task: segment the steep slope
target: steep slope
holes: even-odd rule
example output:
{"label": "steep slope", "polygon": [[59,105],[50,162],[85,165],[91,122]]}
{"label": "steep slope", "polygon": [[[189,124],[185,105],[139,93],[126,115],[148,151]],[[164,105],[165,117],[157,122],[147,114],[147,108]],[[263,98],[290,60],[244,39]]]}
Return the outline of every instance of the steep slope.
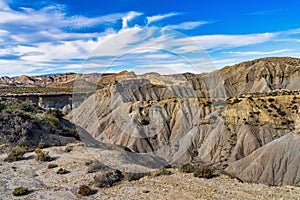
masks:
{"label": "steep slope", "polygon": [[42,109],[31,103],[18,101],[15,99],[8,99],[0,98],[0,152],[6,152],[12,148],[20,144],[20,143],[25,144],[33,148],[38,147],[58,146],[73,142],[79,139],[74,126],[69,122],[61,118],[58,112],[53,111],[49,110],[47,111]]}
{"label": "steep slope", "polygon": [[236,96],[241,94],[250,93],[265,93],[275,89],[282,89],[297,90],[299,89],[300,67],[300,59],[296,58],[284,57],[272,57],[268,58],[263,58],[245,62],[231,66],[225,67],[219,71],[224,81],[228,96]]}
{"label": "steep slope", "polygon": [[300,153],[300,133],[290,133],[269,143],[258,149],[252,153],[248,156],[242,159],[232,163],[229,166],[225,171],[232,176],[237,177],[246,182],[251,182],[262,183],[270,185],[293,185],[300,186]]}

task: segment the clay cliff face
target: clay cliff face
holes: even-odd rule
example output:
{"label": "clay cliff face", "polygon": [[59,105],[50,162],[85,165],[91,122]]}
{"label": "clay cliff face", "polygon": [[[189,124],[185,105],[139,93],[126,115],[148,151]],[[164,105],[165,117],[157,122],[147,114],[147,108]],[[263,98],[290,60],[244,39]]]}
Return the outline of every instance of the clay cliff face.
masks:
{"label": "clay cliff face", "polygon": [[[294,131],[297,124],[300,96],[298,91],[300,64],[300,59],[290,58],[266,58],[247,62],[224,68],[220,70],[204,74],[182,74],[163,76],[156,74],[149,74],[138,76],[131,72],[124,72],[103,77],[98,80],[98,90],[88,98],[69,115],[73,122],[91,134],[96,140],[106,143],[111,143],[127,147],[134,152],[152,154],[161,157],[171,164],[190,162],[204,164],[213,164],[222,170],[229,166],[228,173],[238,176],[242,170],[245,177],[250,175],[242,168],[249,166],[255,152],[255,157],[264,157],[266,151],[261,149],[267,145]],[[276,185],[285,184],[298,184],[294,181],[279,180],[275,177],[276,181],[265,181],[257,177],[247,181],[253,181]],[[273,165],[275,161],[286,162],[279,159],[270,159],[263,165]],[[256,169],[258,175],[261,169]],[[297,177],[300,175],[292,173]],[[236,171],[237,167],[241,171]]]}
{"label": "clay cliff face", "polygon": [[258,93],[269,92],[276,89],[281,89],[298,90],[300,85],[299,86],[300,70],[300,59],[294,58],[285,57],[283,58],[266,58],[245,62],[232,66],[226,67],[218,71],[223,78],[225,87],[226,87],[228,96],[236,96],[240,94],[249,93]]}

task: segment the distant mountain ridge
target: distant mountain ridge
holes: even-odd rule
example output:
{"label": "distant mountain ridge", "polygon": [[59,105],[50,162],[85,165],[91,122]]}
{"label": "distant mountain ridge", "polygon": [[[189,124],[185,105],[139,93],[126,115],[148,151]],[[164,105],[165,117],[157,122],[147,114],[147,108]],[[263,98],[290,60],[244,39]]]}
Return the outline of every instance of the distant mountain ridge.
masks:
{"label": "distant mountain ridge", "polygon": [[[50,87],[54,88],[54,87],[58,88],[61,87],[68,88],[72,88],[74,84],[74,81],[82,74],[80,74],[69,72],[70,73],[54,74],[41,75],[35,76],[31,76],[23,75],[15,77],[10,77],[6,76],[0,77],[0,86],[4,87],[6,86],[31,87]],[[97,78],[108,75],[109,74],[94,73],[93,74],[89,74],[89,75]]]}

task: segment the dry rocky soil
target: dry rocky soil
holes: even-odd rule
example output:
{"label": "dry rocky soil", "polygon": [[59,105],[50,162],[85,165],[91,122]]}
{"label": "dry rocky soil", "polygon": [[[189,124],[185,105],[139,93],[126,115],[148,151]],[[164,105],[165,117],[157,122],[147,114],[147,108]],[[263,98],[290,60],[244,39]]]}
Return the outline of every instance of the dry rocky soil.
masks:
{"label": "dry rocky soil", "polygon": [[[236,179],[223,175],[216,176],[210,179],[198,178],[194,177],[192,173],[184,173],[174,168],[171,175],[165,175],[154,177],[146,176],[138,181],[124,181],[109,188],[97,188],[91,183],[96,173],[87,173],[87,168],[86,164],[95,159],[92,154],[82,143],[79,142],[60,147],[51,147],[42,150],[49,151],[50,156],[55,159],[50,162],[39,162],[34,159],[34,152],[26,153],[23,160],[10,163],[2,161],[8,155],[4,154],[0,154],[0,199],[53,199],[57,200],[64,199],[160,199],[251,199],[300,199],[300,188],[291,186],[273,187],[261,184],[243,183]],[[84,197],[77,194],[78,187],[83,184],[88,185],[92,190],[92,195]],[[20,197],[14,197],[12,194],[13,189],[20,186],[26,187],[30,189],[27,195]],[[55,172],[61,167],[69,171],[69,173],[60,175]],[[47,167],[50,163],[59,165],[57,168],[47,169]]]}

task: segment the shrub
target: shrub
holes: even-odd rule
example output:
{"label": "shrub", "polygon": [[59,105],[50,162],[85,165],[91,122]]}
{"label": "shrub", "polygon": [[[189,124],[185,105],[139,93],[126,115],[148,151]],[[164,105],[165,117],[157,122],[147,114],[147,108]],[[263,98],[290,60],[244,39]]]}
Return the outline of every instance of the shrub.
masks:
{"label": "shrub", "polygon": [[85,185],[81,185],[78,189],[78,194],[80,194],[82,196],[87,196],[91,195],[91,191],[92,192],[90,188],[89,187]]}
{"label": "shrub", "polygon": [[211,178],[213,173],[213,169],[211,167],[207,166],[203,166],[198,168],[194,171],[194,176],[200,178]]}
{"label": "shrub", "polygon": [[67,169],[61,168],[57,171],[57,174],[66,174],[70,172],[66,170]]}
{"label": "shrub", "polygon": [[58,167],[58,165],[56,164],[49,164],[47,168],[48,169],[52,169]]}
{"label": "shrub", "polygon": [[18,187],[14,189],[12,193],[14,196],[22,196],[27,194],[29,190],[27,189],[29,188],[23,187]]}
{"label": "shrub", "polygon": [[5,110],[5,106],[6,107],[4,102],[0,102],[0,113],[4,108]]}
{"label": "shrub", "polygon": [[236,104],[242,101],[241,99],[235,98],[232,103],[232,104]]}
{"label": "shrub", "polygon": [[270,98],[269,97],[268,102],[274,102],[276,100],[274,98]]}
{"label": "shrub", "polygon": [[279,110],[277,110],[278,114],[281,116],[285,116],[286,114],[286,112]]}
{"label": "shrub", "polygon": [[153,176],[170,175],[173,173],[171,171],[165,168],[161,168],[161,169],[154,171]]}
{"label": "shrub", "polygon": [[94,178],[94,180],[93,184],[97,187],[102,188],[107,187],[105,188],[110,187],[119,182],[123,179],[123,175],[121,171],[117,170],[108,170],[108,171],[97,174]]}
{"label": "shrub", "polygon": [[148,176],[151,174],[146,172],[134,173],[130,172],[126,172],[125,174],[124,172],[125,179],[129,181],[135,181],[140,179],[146,176]]}
{"label": "shrub", "polygon": [[41,149],[36,149],[35,152],[35,157],[36,161],[38,161],[47,162],[52,160],[51,155],[50,157],[49,152],[42,151]]}
{"label": "shrub", "polygon": [[39,121],[47,123],[53,126],[55,126],[59,124],[59,119],[56,117],[50,114],[46,113],[38,113],[37,112],[36,117]]}
{"label": "shrub", "polygon": [[180,171],[184,172],[185,173],[191,173],[195,171],[195,166],[189,163],[187,163],[180,166]]}
{"label": "shrub", "polygon": [[34,108],[32,104],[28,102],[24,102],[20,105],[20,109],[26,112],[34,112],[35,109]]}
{"label": "shrub", "polygon": [[8,154],[7,158],[4,159],[4,161],[8,162],[12,162],[20,160],[22,157],[23,159],[24,154],[28,151],[27,150],[25,147],[21,146],[18,146],[14,148],[11,152],[11,153]]}

